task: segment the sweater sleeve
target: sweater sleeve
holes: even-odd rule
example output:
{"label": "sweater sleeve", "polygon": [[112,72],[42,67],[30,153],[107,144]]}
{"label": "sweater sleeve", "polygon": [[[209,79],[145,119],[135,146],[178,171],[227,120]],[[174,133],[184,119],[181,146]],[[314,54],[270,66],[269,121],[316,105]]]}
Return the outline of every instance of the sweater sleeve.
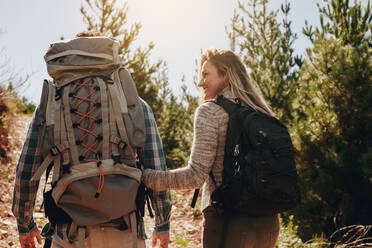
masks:
{"label": "sweater sleeve", "polygon": [[194,136],[189,163],[187,167],[166,171],[145,170],[142,180],[148,187],[156,191],[161,191],[167,189],[189,189],[201,187],[208,175],[215,160],[217,148],[218,130],[218,121],[210,107],[212,103],[204,103],[196,109],[194,124]]}

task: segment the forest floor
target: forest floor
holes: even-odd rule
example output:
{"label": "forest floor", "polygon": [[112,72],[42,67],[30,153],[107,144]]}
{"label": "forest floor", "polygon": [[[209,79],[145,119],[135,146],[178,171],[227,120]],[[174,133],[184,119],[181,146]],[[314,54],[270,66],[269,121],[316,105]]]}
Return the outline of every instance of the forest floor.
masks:
{"label": "forest floor", "polygon": [[[31,117],[27,116],[16,116],[13,121],[9,135],[9,162],[0,166],[0,247],[19,247],[18,236],[16,221],[12,213],[11,208],[15,175],[16,167],[27,132]],[[168,248],[196,248],[201,247],[201,226],[202,216],[199,210],[189,208],[193,192],[189,190],[172,192],[172,199],[173,203],[171,221],[171,229],[170,233],[171,241]],[[46,222],[43,211],[40,207],[42,200],[42,196],[41,191],[43,187],[42,183],[46,180],[41,180],[34,213],[34,218],[40,230]],[[145,220],[146,232],[148,237],[151,238],[152,230],[155,221],[146,215]],[[147,247],[151,247],[151,239],[146,240]]]}

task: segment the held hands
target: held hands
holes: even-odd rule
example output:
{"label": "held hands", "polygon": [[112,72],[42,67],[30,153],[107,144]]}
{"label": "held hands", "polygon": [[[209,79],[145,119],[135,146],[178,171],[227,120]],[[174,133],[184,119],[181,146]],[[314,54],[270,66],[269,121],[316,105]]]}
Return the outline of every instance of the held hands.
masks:
{"label": "held hands", "polygon": [[37,241],[40,246],[42,243],[42,239],[39,231],[36,227],[36,229],[30,232],[29,234],[25,235],[21,235],[20,234],[19,239],[21,246],[21,248],[36,248],[35,237]]}
{"label": "held hands", "polygon": [[152,248],[155,248],[157,244],[157,240],[159,239],[160,243],[160,248],[168,248],[168,245],[170,241],[170,237],[169,232],[162,233],[158,233],[154,231],[153,230],[152,237]]}

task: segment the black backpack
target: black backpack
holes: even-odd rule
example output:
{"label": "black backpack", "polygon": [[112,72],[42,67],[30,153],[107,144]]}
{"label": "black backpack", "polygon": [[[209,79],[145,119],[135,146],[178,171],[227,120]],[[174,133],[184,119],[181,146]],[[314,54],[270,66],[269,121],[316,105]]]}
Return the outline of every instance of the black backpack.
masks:
{"label": "black backpack", "polygon": [[[212,203],[213,207],[224,212],[240,213],[257,216],[270,215],[283,212],[292,209],[300,203],[300,193],[298,185],[298,177],[294,160],[294,150],[291,139],[286,127],[277,119],[263,113],[259,112],[248,106],[242,106],[238,98],[235,103],[221,96],[212,102],[224,108],[229,115],[226,139],[224,159],[224,167],[222,177],[222,183],[211,195]],[[212,172],[210,175],[215,184],[215,182]]]}

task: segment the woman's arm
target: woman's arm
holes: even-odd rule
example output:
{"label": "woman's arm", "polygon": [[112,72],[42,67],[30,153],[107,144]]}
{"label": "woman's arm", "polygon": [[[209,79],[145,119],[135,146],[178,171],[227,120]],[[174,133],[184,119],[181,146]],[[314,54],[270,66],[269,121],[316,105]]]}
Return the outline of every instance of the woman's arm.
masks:
{"label": "woman's arm", "polygon": [[148,187],[156,191],[161,191],[167,189],[190,189],[202,186],[210,172],[216,156],[218,133],[218,121],[211,107],[213,103],[204,103],[196,110],[194,122],[194,138],[192,146],[190,159],[187,167],[177,169],[168,171],[161,171],[147,170],[144,172],[142,180]]}

